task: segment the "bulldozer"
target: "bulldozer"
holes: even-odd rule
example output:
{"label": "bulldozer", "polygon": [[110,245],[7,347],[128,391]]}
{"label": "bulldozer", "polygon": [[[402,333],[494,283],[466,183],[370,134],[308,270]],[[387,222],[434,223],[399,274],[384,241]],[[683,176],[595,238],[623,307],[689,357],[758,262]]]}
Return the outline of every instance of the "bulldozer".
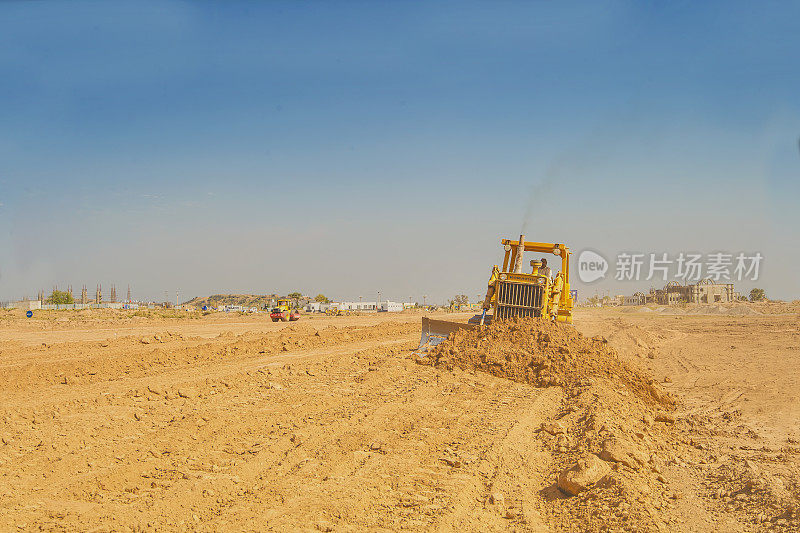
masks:
{"label": "bulldozer", "polygon": [[[473,317],[466,323],[422,318],[422,333],[418,352],[424,352],[443,341],[452,333],[461,329],[478,328],[495,321],[507,320],[519,317],[545,317],[557,322],[572,323],[574,303],[569,282],[569,262],[571,253],[565,244],[525,241],[525,235],[520,235],[518,240],[502,239],[501,243],[505,253],[502,268],[495,264],[490,275],[482,313]],[[553,255],[561,258],[561,270],[552,278],[548,269],[542,268],[542,262],[537,260],[530,261],[531,273],[523,272],[524,252],[534,252]]]}

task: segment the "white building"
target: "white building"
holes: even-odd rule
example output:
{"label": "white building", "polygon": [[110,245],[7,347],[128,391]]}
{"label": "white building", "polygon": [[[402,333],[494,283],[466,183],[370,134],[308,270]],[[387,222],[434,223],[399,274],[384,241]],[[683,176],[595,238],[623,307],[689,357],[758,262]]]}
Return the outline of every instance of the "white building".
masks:
{"label": "white building", "polygon": [[399,302],[383,301],[380,306],[380,312],[398,312],[404,310],[404,304]]}
{"label": "white building", "polygon": [[414,303],[404,303],[388,301],[382,301],[379,306],[376,301],[344,301],[340,302],[321,303],[319,302],[308,302],[304,307],[304,311],[309,312],[324,312],[330,309],[337,309],[341,311],[364,312],[373,312],[378,311],[385,312],[390,311],[395,312],[414,307]]}
{"label": "white building", "polygon": [[321,302],[308,302],[303,308],[304,312],[321,312],[323,311]]}
{"label": "white building", "polygon": [[375,311],[377,307],[376,302],[339,302],[337,305],[339,310],[346,311]]}
{"label": "white building", "polygon": [[15,303],[14,307],[25,310],[37,310],[42,309],[42,302],[39,300],[22,300]]}

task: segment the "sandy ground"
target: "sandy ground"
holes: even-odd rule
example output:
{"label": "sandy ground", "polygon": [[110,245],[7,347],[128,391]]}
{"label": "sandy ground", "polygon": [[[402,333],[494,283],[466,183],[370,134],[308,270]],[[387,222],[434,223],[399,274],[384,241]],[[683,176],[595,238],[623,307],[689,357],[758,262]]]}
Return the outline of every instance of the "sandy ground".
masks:
{"label": "sandy ground", "polygon": [[[32,320],[15,313],[0,317],[0,530],[394,531],[400,529],[450,531],[458,530],[579,531],[583,528],[571,500],[554,489],[560,463],[558,453],[538,429],[563,415],[569,400],[560,386],[536,388],[479,372],[445,371],[416,363],[410,353],[418,342],[420,314],[305,318],[296,324],[271,323],[262,316],[133,316],[127,313],[39,313]],[[580,499],[591,515],[623,517],[620,529],[675,531],[794,531],[800,528],[794,506],[800,492],[800,324],[797,309],[783,308],[758,314],[675,314],[617,309],[578,310],[575,327],[585,335],[605,337],[626,362],[661,381],[678,399],[669,460],[647,469],[648,482],[632,502],[648,512],[648,522],[627,521],[628,505]],[[770,490],[752,486],[757,476]]]}

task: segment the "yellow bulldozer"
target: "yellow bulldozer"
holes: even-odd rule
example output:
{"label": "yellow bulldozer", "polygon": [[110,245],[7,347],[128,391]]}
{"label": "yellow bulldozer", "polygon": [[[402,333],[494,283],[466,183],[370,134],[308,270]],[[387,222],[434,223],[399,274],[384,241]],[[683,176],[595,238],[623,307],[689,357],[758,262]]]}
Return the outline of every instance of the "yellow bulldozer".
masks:
{"label": "yellow bulldozer", "polygon": [[[431,319],[427,317],[422,317],[422,334],[418,351],[426,351],[448,337],[451,333],[460,329],[480,327],[493,321],[505,320],[517,317],[545,317],[558,322],[572,323],[572,315],[574,303],[570,289],[569,278],[569,261],[571,253],[566,245],[562,244],[525,241],[525,236],[521,235],[519,240],[501,239],[505,254],[502,267],[495,265],[490,276],[482,313],[471,318],[467,323],[463,323]],[[523,260],[525,251],[552,255],[561,258],[561,269],[553,278],[549,267],[542,267],[542,260],[530,260],[531,272],[523,272]]]}

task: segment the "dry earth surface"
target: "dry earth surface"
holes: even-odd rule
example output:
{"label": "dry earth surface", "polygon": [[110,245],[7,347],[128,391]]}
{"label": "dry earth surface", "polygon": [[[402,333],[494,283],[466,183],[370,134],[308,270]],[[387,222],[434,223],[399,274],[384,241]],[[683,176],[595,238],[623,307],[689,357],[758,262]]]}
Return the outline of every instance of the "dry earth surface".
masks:
{"label": "dry earth surface", "polygon": [[[414,356],[421,315],[404,313],[342,317],[304,317],[299,323],[271,323],[265,317],[111,312],[39,312],[30,320],[17,311],[0,314],[0,530],[170,531],[283,531],[506,530],[529,531],[797,531],[800,527],[797,505],[800,492],[800,320],[796,304],[679,309],[579,309],[574,332],[552,331],[534,325],[494,332],[496,343],[470,337],[456,339],[432,361]],[[523,351],[503,342],[532,328],[538,339]],[[436,317],[465,320],[468,315],[443,315]]]}

